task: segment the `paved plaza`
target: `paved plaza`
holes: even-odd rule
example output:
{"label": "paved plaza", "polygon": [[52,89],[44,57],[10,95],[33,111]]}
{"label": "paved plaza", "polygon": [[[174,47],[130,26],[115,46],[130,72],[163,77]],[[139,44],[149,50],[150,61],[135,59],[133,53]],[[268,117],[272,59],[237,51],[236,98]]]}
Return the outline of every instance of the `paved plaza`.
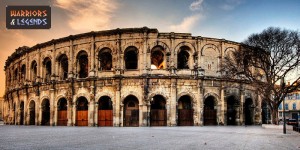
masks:
{"label": "paved plaza", "polygon": [[14,126],[2,125],[0,128],[0,150],[9,149],[85,149],[185,149],[183,150],[192,149],[262,149],[271,150],[294,149],[300,149],[300,134],[294,131],[288,130],[286,135],[282,134],[282,130],[274,129],[265,129],[259,126],[223,126],[189,127],[107,127],[103,128],[97,127],[57,127],[35,126]]}

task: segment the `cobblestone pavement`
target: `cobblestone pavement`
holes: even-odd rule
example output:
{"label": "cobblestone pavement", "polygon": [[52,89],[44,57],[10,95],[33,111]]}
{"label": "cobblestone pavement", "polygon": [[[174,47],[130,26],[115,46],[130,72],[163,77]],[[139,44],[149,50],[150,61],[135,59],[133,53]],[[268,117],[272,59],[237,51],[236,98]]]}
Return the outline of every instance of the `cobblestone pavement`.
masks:
{"label": "cobblestone pavement", "polygon": [[230,149],[262,149],[271,150],[294,149],[300,149],[300,134],[294,131],[288,130],[286,135],[282,134],[282,130],[274,129],[265,129],[259,126],[219,126],[197,127],[112,127],[57,127],[35,126],[14,126],[2,125],[0,128],[0,150],[9,149],[78,149],[173,149]]}

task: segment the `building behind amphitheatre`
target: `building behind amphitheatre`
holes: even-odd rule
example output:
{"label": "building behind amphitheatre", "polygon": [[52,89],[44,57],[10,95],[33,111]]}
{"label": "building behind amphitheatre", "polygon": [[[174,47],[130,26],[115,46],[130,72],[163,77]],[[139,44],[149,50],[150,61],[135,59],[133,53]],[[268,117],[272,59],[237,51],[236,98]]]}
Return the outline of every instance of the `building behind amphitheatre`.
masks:
{"label": "building behind amphitheatre", "polygon": [[6,86],[4,98],[3,119],[6,124],[27,125],[74,126],[190,126],[215,125],[251,125],[261,124],[262,120],[261,98],[251,85],[237,80],[226,80],[221,77],[220,67],[225,57],[240,49],[240,43],[219,39],[193,36],[189,33],[161,33],[156,29],[144,28],[129,28],[92,32],[69,36],[28,47],[24,46],[17,49],[7,60],[5,65],[6,81]]}

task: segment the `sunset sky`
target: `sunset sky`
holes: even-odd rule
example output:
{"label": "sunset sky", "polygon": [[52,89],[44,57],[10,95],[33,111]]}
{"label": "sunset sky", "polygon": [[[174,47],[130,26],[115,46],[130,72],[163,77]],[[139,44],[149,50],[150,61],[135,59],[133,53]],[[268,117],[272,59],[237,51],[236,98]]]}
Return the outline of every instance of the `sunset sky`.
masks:
{"label": "sunset sky", "polygon": [[[251,33],[258,33],[270,26],[279,27],[295,30],[300,30],[300,0],[89,0],[0,0],[0,66],[2,69],[0,71],[0,98],[4,93],[5,80],[4,65],[7,57],[13,53],[15,49],[23,45],[32,46],[36,44],[78,33],[119,28],[140,27],[146,26],[150,28],[156,28],[161,32],[188,32],[195,36],[200,36],[216,38],[222,38],[233,41],[241,42],[247,38]],[[51,5],[52,13],[52,27],[48,30],[7,30],[5,26],[5,7],[8,5]]]}

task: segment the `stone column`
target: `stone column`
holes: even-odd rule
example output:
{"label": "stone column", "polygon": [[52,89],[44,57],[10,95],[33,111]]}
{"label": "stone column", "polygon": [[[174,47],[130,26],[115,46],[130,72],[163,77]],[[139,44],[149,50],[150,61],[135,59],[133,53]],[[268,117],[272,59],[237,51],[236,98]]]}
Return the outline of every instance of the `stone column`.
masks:
{"label": "stone column", "polygon": [[95,36],[93,35],[91,43],[90,57],[89,61],[90,59],[90,67],[89,76],[95,76],[96,71],[95,66],[95,59],[96,61],[95,54]]}
{"label": "stone column", "polygon": [[57,126],[58,118],[58,110],[57,105],[53,105],[55,106],[52,108],[54,108],[53,113],[54,111],[54,118],[53,116],[54,122],[54,124],[52,125]]}
{"label": "stone column", "polygon": [[143,126],[143,104],[139,104],[139,126]]}
{"label": "stone column", "polygon": [[220,116],[219,125],[225,125],[225,96],[224,91],[224,87],[222,84],[221,88],[220,101],[218,102],[222,103],[220,105],[221,109],[220,107],[220,114],[219,112]]}
{"label": "stone column", "polygon": [[240,104],[240,120],[239,125],[245,125],[244,110],[245,95],[245,91],[242,89],[241,88],[240,95],[240,101],[241,99]]}
{"label": "stone column", "polygon": [[76,112],[77,114],[76,109],[76,101],[72,103],[74,104],[71,106],[73,106],[72,110],[72,114],[71,117],[72,115],[71,125],[76,126]]}
{"label": "stone column", "polygon": [[55,118],[55,114],[54,116],[55,111],[55,107],[54,109],[55,105],[55,95],[54,97],[55,93],[55,90],[54,89],[50,89],[50,101],[49,99],[50,105],[50,126],[54,126],[56,121]]}
{"label": "stone column", "polygon": [[200,108],[199,106],[200,110],[199,115],[200,117],[199,118],[200,122],[199,120],[199,125],[203,126],[204,124],[203,125],[204,121],[203,123],[204,119],[203,121],[204,106],[204,98],[203,100],[204,96],[204,89],[203,84],[204,80],[198,80],[199,84],[200,84],[198,90],[199,88],[199,104]]}
{"label": "stone column", "polygon": [[123,112],[124,114],[124,104],[120,104],[119,107],[120,107],[120,111],[118,111],[119,113],[117,114],[120,114],[120,117],[117,118],[119,118],[118,121],[119,119],[118,125],[119,127],[123,127],[123,123],[124,119],[123,116],[124,116]]}
{"label": "stone column", "polygon": [[176,119],[177,121],[176,117],[177,119],[177,112],[176,108],[177,110],[176,104],[177,106],[177,92],[176,88],[177,90],[176,84],[177,80],[175,79],[171,79],[171,90],[169,102],[170,106],[170,126],[176,126],[177,124]]}
{"label": "stone column", "polygon": [[68,106],[67,111],[67,115],[68,121],[67,126],[72,126],[73,125],[72,122],[72,116],[73,102],[69,100],[68,101],[68,105],[67,108]]}
{"label": "stone column", "polygon": [[[98,126],[98,105],[99,107],[98,102],[95,102],[95,107],[94,118],[95,126]],[[114,123],[114,118],[113,120],[113,125]],[[113,108],[114,108],[114,107],[113,106]]]}
{"label": "stone column", "polygon": [[89,126],[95,126],[94,119],[94,112],[95,114],[94,105],[94,101],[95,103],[94,98],[91,98],[90,102],[89,103],[89,108],[88,106],[89,110],[88,117],[89,118],[88,123],[89,121]]}

